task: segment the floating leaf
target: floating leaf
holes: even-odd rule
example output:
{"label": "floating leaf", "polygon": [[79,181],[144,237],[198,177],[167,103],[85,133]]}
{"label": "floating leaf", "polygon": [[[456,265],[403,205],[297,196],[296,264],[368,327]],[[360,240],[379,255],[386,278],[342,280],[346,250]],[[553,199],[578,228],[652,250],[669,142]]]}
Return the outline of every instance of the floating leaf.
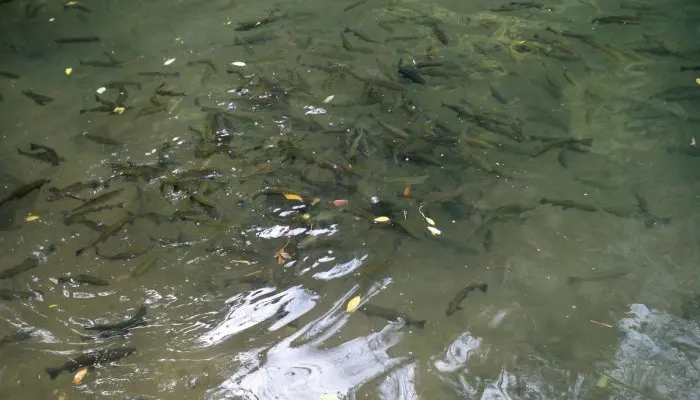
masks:
{"label": "floating leaf", "polygon": [[114,108],[113,113],[116,114],[120,115],[124,113],[125,111],[125,107],[121,106],[119,106]]}
{"label": "floating leaf", "polygon": [[409,185],[407,186],[406,186],[403,192],[403,196],[406,197],[410,197],[410,185]]}
{"label": "floating leaf", "polygon": [[385,216],[379,216],[381,217],[376,217],[374,220],[374,222],[381,223],[385,223],[390,221],[390,218]]}
{"label": "floating leaf", "polygon": [[238,61],[230,63],[234,66],[241,67],[247,66],[245,62]]}
{"label": "floating leaf", "polygon": [[700,85],[700,78],[696,78],[695,83],[696,81],[696,84]]}
{"label": "floating leaf", "polygon": [[313,206],[317,205],[321,200],[320,198],[316,197],[312,200],[312,201],[310,205]]}
{"label": "floating leaf", "polygon": [[65,68],[65,73],[67,76],[71,75],[71,74],[73,70],[74,69],[70,67],[66,67],[68,68]]}
{"label": "floating leaf", "polygon": [[283,197],[284,195],[285,199],[290,200],[303,201],[303,198],[300,196],[296,194],[288,193],[283,193]]}
{"label": "floating leaf", "polygon": [[353,298],[348,302],[346,310],[350,313],[354,311],[358,307],[361,300],[361,296],[359,295]]}
{"label": "floating leaf", "polygon": [[334,96],[335,95],[330,95],[324,99],[323,102],[324,103],[328,103],[333,100]]}
{"label": "floating leaf", "polygon": [[101,87],[96,90],[97,95],[98,94],[102,94],[108,89],[105,87]]}
{"label": "floating leaf", "polygon": [[35,221],[39,219],[39,216],[33,215],[28,215],[25,217],[25,221],[30,222],[31,222]]}
{"label": "floating leaf", "polygon": [[171,64],[177,59],[174,58],[170,58],[172,59],[169,59],[164,62],[164,66],[167,66]]}
{"label": "floating leaf", "polygon": [[87,374],[88,373],[88,369],[86,368],[82,368],[77,372],[73,378],[73,383],[76,384],[80,384],[81,382]]}
{"label": "floating leaf", "polygon": [[434,220],[428,217],[424,217],[426,221],[426,222],[432,226],[436,225]]}
{"label": "floating leaf", "polygon": [[433,236],[437,236],[441,235],[441,231],[439,229],[432,226],[428,226],[427,228]]}
{"label": "floating leaf", "polygon": [[330,203],[332,204],[336,207],[344,206],[349,204],[349,201],[345,199],[337,199],[335,200],[334,200]]}

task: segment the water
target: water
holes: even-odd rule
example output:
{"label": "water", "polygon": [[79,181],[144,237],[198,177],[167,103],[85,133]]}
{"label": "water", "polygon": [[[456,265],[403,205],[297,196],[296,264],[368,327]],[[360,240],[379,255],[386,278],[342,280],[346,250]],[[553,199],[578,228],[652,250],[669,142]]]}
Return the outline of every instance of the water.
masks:
{"label": "water", "polygon": [[[563,1],[503,12],[495,2],[368,1],[344,12],[353,2],[84,2],[90,13],[58,4],[16,1],[0,4],[3,32],[1,70],[21,75],[17,80],[0,77],[3,198],[20,185],[45,177],[52,182],[0,207],[2,271],[38,256],[38,266],[0,282],[0,289],[36,291],[36,298],[0,302],[0,398],[173,398],[310,399],[605,398],[698,399],[700,327],[689,301],[698,291],[697,175],[697,73],[678,69],[698,64],[697,7],[690,3]],[[70,197],[52,201],[49,189],[94,180],[110,185],[77,193],[82,199],[123,188],[107,205],[120,205],[87,215],[92,222],[67,224],[67,213],[82,203]],[[79,385],[66,373],[51,381],[45,371],[87,351],[134,347],[136,353],[90,370]],[[83,341],[86,325],[123,322],[146,304],[146,323],[114,337]],[[424,329],[345,309],[355,297],[426,322]],[[32,143],[50,146],[67,160],[56,167],[18,154]],[[418,68],[425,86],[398,76],[399,63],[437,62],[437,66]],[[461,288],[484,282],[489,291],[469,293],[458,311],[446,316],[447,306]],[[109,281],[108,287],[56,282],[57,276],[87,274]],[[132,81],[119,102],[120,89],[107,88],[97,103],[95,91],[113,81]],[[91,248],[103,229],[134,215],[133,220]],[[146,177],[120,176],[130,164],[153,166]],[[172,181],[183,171],[212,170],[206,178]],[[56,99],[42,107],[21,93],[25,89]],[[594,17],[636,16],[624,24],[591,23]],[[98,36],[100,42],[57,44],[55,39]],[[241,22],[280,19],[236,32]],[[104,258],[130,251],[146,253],[126,260]],[[592,139],[584,144],[550,143],[550,139]],[[441,103],[465,107],[469,114],[460,117]],[[142,72],[178,72],[178,77],[142,76]],[[121,64],[109,68],[84,64],[110,61],[109,55]],[[97,144],[85,135],[107,137],[117,144]],[[432,27],[435,20],[448,37],[445,45]],[[138,277],[133,271],[153,259],[155,263]],[[392,134],[376,118],[401,130]],[[271,187],[284,189],[264,195],[257,191]],[[388,216],[396,226],[371,220]],[[560,33],[566,30],[586,35],[583,39]],[[107,111],[79,113],[102,105]],[[546,200],[574,202],[548,205]]]}

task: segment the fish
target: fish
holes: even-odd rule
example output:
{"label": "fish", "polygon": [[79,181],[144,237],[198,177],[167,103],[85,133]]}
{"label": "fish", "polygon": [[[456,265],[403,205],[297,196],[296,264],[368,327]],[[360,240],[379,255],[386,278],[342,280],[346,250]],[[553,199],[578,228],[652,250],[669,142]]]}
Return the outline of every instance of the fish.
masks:
{"label": "fish", "polygon": [[1,207],[10,201],[22,198],[31,192],[40,188],[50,180],[46,179],[38,179],[28,184],[14,190],[7,196],[0,201],[0,207]]}
{"label": "fish", "polygon": [[411,326],[415,326],[419,328],[423,328],[427,320],[417,320],[405,314],[392,309],[380,306],[370,304],[366,304],[360,307],[359,311],[366,315],[378,317],[391,321],[402,319],[407,325]]}
{"label": "fish", "polygon": [[42,161],[46,162],[54,166],[59,166],[61,162],[65,161],[65,158],[59,156],[57,152],[53,149],[49,147],[32,143],[30,143],[30,151],[35,152],[33,153],[24,151],[20,149],[17,149],[19,154]]}
{"label": "fish", "polygon": [[63,371],[72,373],[84,367],[91,367],[95,365],[114,362],[130,355],[136,352],[137,348],[126,347],[119,348],[96,350],[85,353],[78,357],[69,360],[59,367],[52,368],[50,367],[45,369],[45,370],[52,380],[56,379]]}
{"label": "fish", "polygon": [[375,116],[371,115],[370,116],[372,117],[387,131],[395,136],[396,138],[401,139],[405,139],[409,138],[410,135],[405,131],[401,129],[387,123]]}
{"label": "fish", "polygon": [[22,93],[26,96],[33,100],[37,105],[43,106],[52,102],[55,100],[54,98],[36,93],[30,90],[22,90]]}
{"label": "fish", "polygon": [[540,200],[540,204],[547,204],[560,207],[565,210],[572,209],[577,209],[583,211],[594,212],[599,210],[599,208],[595,206],[580,202],[572,200],[556,200],[543,198]]}
{"label": "fish", "polygon": [[1,77],[12,80],[16,80],[20,79],[20,76],[17,74],[5,71],[0,71],[0,77]]}
{"label": "fish", "polygon": [[348,27],[346,27],[344,31],[344,32],[348,33],[352,33],[353,35],[366,42],[371,43],[378,43],[378,42],[374,40],[364,33],[355,29]]}
{"label": "fish", "polygon": [[455,312],[462,309],[461,304],[463,300],[467,297],[470,292],[478,290],[485,294],[487,293],[488,288],[488,284],[484,283],[478,284],[471,284],[464,288],[460,290],[450,302],[447,309],[446,314],[448,316],[452,315]]}
{"label": "fish", "polygon": [[80,255],[86,250],[96,246],[104,241],[108,238],[120,231],[126,224],[133,221],[136,216],[130,213],[121,220],[117,221],[112,225],[107,227],[101,232],[100,236],[93,241],[88,246],[80,248],[76,251],[76,255]]}
{"label": "fish", "polygon": [[87,340],[101,338],[108,338],[114,336],[123,336],[128,334],[130,329],[147,324],[144,319],[147,313],[147,309],[146,306],[141,306],[137,312],[130,318],[122,322],[111,324],[100,324],[88,327],[84,327],[84,330],[100,332],[95,336],[88,336],[83,338]]}
{"label": "fish", "polygon": [[39,258],[32,256],[28,256],[23,262],[16,266],[11,268],[0,271],[0,279],[7,279],[15,276],[23,272],[25,272],[38,266],[39,264]]}
{"label": "fish", "polygon": [[430,24],[431,26],[433,35],[444,45],[450,44],[449,43],[449,39],[446,33],[440,27],[438,21],[434,21]]}
{"label": "fish", "polygon": [[398,71],[399,75],[415,83],[423,85],[427,83],[425,79],[420,75],[415,67],[408,66],[403,64],[402,60],[399,60],[398,67]]}
{"label": "fish", "polygon": [[82,212],[95,206],[99,206],[111,200],[116,197],[120,196],[124,189],[125,188],[120,188],[102,194],[86,201],[81,205],[77,207],[70,211],[66,217],[68,218]]}
{"label": "fish", "polygon": [[[688,71],[700,71],[700,66],[681,66],[680,69],[681,72]],[[0,73],[1,76],[3,74],[1,73]]]}
{"label": "fish", "polygon": [[62,44],[88,43],[99,42],[102,40],[99,37],[95,36],[87,36],[85,37],[77,37],[59,38],[54,40],[55,43]]}
{"label": "fish", "polygon": [[61,276],[56,279],[58,284],[72,283],[79,284],[87,284],[95,286],[105,286],[109,285],[109,282],[99,278],[93,276],[82,274],[74,276]]}
{"label": "fish", "polygon": [[250,30],[275,22],[286,16],[288,14],[279,15],[275,16],[272,11],[268,16],[262,19],[255,20],[239,23],[237,27],[234,28],[235,31],[246,31]]}
{"label": "fish", "polygon": [[96,253],[99,257],[114,261],[115,260],[129,260],[140,256],[147,253],[149,251],[156,245],[151,244],[139,249],[133,250],[129,250],[113,254],[105,254],[100,251],[98,247],[96,250]]}
{"label": "fish", "polygon": [[0,348],[1,348],[9,344],[25,341],[31,337],[35,329],[26,329],[15,333],[6,335],[0,338]]}
{"label": "fish", "polygon": [[81,4],[76,1],[70,1],[65,4],[64,5],[64,9],[73,9],[78,10],[85,13],[91,13],[91,9]]}
{"label": "fish", "polygon": [[159,258],[157,254],[154,254],[148,258],[134,269],[131,275],[133,279],[134,278],[139,277],[143,275],[155,265]]}
{"label": "fish", "polygon": [[148,72],[140,72],[137,74],[141,76],[158,77],[172,77],[176,78],[181,76],[179,72],[159,72],[161,71],[150,72],[146,71]]}
{"label": "fish", "polygon": [[617,271],[613,272],[594,275],[583,277],[571,276],[567,278],[567,284],[573,284],[583,282],[594,282],[606,280],[619,278],[629,274],[632,270],[627,270],[625,271]]}
{"label": "fish", "polygon": [[635,16],[623,15],[619,15],[617,16],[608,16],[596,18],[592,19],[592,23],[603,24],[610,24],[614,23],[619,24],[640,24],[640,18]]}
{"label": "fish", "polygon": [[7,289],[0,289],[0,299],[8,301],[17,300],[25,300],[39,297],[39,295],[43,295],[43,293],[36,291],[23,291]]}
{"label": "fish", "polygon": [[[353,9],[367,2],[369,0],[360,0],[350,4],[343,9],[344,11],[348,11]],[[11,1],[13,0],[9,0],[7,1]]]}
{"label": "fish", "polygon": [[209,59],[201,59],[199,60],[189,61],[187,66],[190,66],[198,64],[203,64],[208,66],[211,68],[212,72],[217,72],[217,68],[213,61]]}
{"label": "fish", "polygon": [[82,135],[87,139],[99,144],[113,146],[119,145],[122,143],[116,140],[105,136],[89,134],[90,133],[86,133]]}

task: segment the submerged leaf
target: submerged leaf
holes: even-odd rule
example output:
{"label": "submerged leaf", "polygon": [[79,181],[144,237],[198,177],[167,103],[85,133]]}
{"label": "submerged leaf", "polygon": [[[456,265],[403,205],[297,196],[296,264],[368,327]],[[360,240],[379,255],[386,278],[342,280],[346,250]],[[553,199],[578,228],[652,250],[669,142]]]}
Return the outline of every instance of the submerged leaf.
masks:
{"label": "submerged leaf", "polygon": [[30,222],[31,222],[35,221],[39,219],[39,216],[33,215],[28,215],[25,217],[25,221]]}
{"label": "submerged leaf", "polygon": [[300,196],[296,194],[288,193],[283,193],[283,197],[284,195],[285,199],[290,200],[303,201],[303,198]]}
{"label": "submerged leaf", "polygon": [[441,235],[441,231],[439,229],[432,226],[428,226],[427,228],[433,236],[437,236]]}
{"label": "submerged leaf", "polygon": [[358,307],[361,300],[361,296],[359,295],[353,298],[348,302],[346,310],[350,313],[354,311]]}
{"label": "submerged leaf", "polygon": [[385,223],[390,221],[390,218],[385,216],[379,216],[381,217],[376,217],[374,220],[374,222],[381,223]]}

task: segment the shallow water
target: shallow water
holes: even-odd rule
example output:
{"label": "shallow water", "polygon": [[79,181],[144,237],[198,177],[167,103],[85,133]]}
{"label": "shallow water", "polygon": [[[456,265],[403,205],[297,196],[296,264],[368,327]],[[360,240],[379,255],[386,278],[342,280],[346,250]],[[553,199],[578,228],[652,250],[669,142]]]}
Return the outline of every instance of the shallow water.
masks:
{"label": "shallow water", "polygon": [[[679,71],[679,67],[700,65],[697,18],[700,8],[692,3],[562,1],[510,4],[518,10],[493,11],[502,5],[485,1],[378,1],[354,2],[124,1],[82,3],[90,13],[53,3],[14,1],[0,4],[0,70],[20,75],[19,79],[0,76],[1,199],[22,185],[44,177],[51,182],[0,207],[1,273],[34,256],[40,260],[34,268],[0,280],[0,289],[35,292],[32,299],[0,300],[0,398],[414,399],[597,398],[699,399],[700,338],[699,311],[689,302],[699,291],[698,257],[697,119],[699,71]],[[134,347],[138,351],[118,361],[100,363],[77,385],[66,372],[53,381],[45,371],[91,350]],[[113,337],[84,340],[90,325],[122,322],[146,305],[145,322]],[[415,320],[426,320],[424,327],[347,310],[347,304],[358,295],[364,304],[388,307]],[[71,225],[70,213],[87,199],[121,188],[106,207]],[[32,142],[50,147],[66,160],[56,166],[20,155]],[[97,180],[101,185],[58,200],[49,188]],[[83,273],[109,281],[108,287],[57,282],[56,277]],[[488,283],[487,293],[472,292],[450,313],[447,307],[461,288]],[[427,81],[423,85],[399,76],[399,60]],[[55,99],[42,107],[23,94],[27,89]],[[98,36],[99,42],[60,44],[55,39]],[[596,17],[635,16],[623,24],[592,22]],[[126,260],[108,256],[134,251],[142,254]],[[108,63],[111,55],[120,65],[91,67],[90,62]],[[107,83],[129,81],[122,94]],[[458,105],[468,111],[460,116],[442,104]],[[114,144],[95,143],[88,135],[112,139]],[[102,232],[120,222],[125,226],[101,238]],[[143,72],[179,73],[164,77],[143,76]],[[134,177],[132,165],[152,167]],[[205,171],[204,177],[185,179],[182,174]],[[247,31],[235,30],[243,22],[253,22]]]}

